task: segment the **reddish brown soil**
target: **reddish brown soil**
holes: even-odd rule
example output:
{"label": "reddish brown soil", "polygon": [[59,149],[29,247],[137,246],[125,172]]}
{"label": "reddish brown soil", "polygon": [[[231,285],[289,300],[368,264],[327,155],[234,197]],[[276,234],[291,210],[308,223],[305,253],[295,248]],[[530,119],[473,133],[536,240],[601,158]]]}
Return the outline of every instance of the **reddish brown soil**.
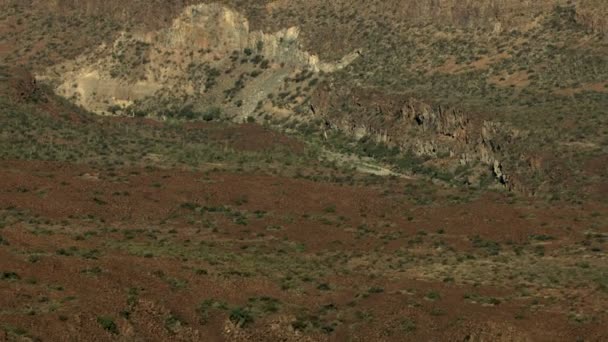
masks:
{"label": "reddish brown soil", "polygon": [[[108,168],[56,162],[0,160],[0,341],[453,341],[607,341],[608,273],[607,269],[608,209],[603,203],[572,204],[515,198],[492,192],[477,195],[422,182],[386,179],[352,184],[323,182],[258,173],[199,172],[182,169],[133,168]],[[106,35],[79,35],[73,23],[55,26],[61,41],[48,34],[23,36],[29,25],[19,26],[0,43],[0,59],[32,64],[33,69],[70,59],[112,37],[118,30],[109,28]],[[188,128],[207,131],[213,141],[224,141],[229,148],[256,152],[279,148],[297,155],[305,150],[301,142],[255,125],[224,126],[201,123]],[[88,1],[87,11],[111,13],[104,20],[134,18],[146,26],[165,25],[183,6],[197,1],[186,0],[170,6],[151,6],[147,1],[131,1],[123,8],[110,1]],[[252,309],[253,322],[241,327],[230,314],[259,297],[271,297],[280,303],[277,311]],[[36,104],[46,113],[88,125],[88,119],[50,97]],[[338,42],[311,34],[307,44],[314,51],[340,55],[351,51],[346,41]],[[18,99],[36,94],[29,74],[22,74],[10,86]],[[603,155],[586,165],[587,176],[604,177],[607,161]],[[528,83],[527,75],[515,74],[505,80],[492,79],[497,85],[519,87]],[[264,6],[249,13],[253,25],[266,25]],[[136,125],[161,126],[156,120],[104,119],[94,124],[117,120]],[[211,308],[205,315],[200,308],[206,299],[226,303],[227,309]],[[116,325],[115,332],[104,330],[98,318],[109,317]],[[310,21],[315,33],[325,30],[333,36],[347,36]],[[382,98],[389,108],[393,99],[364,91],[359,98]],[[599,198],[608,192],[606,185],[587,190]],[[102,25],[91,17],[83,17],[94,33]],[[69,19],[72,1],[57,1]],[[0,26],[0,35],[15,21],[9,16]],[[22,48],[32,43],[29,52],[15,53],[15,46]],[[47,9],[31,10],[36,18]],[[342,30],[359,29],[347,23]],[[49,50],[45,59],[36,54]],[[474,67],[486,67],[483,59]],[[47,48],[53,42],[58,50]]]}
{"label": "reddish brown soil", "polygon": [[[210,137],[214,140],[224,140],[229,146],[238,150],[249,151],[262,151],[277,148],[281,148],[292,153],[298,154],[303,152],[304,148],[303,143],[272,130],[268,129],[256,124],[249,123],[236,126],[232,126],[221,129],[210,130]],[[205,123],[198,122],[187,125],[188,129],[198,130],[199,129],[208,129],[215,126]]]}
{"label": "reddish brown soil", "polygon": [[[0,165],[0,205],[6,220],[0,234],[9,245],[0,245],[0,272],[15,272],[20,278],[0,281],[0,321],[5,330],[5,341],[15,338],[8,327],[24,329],[26,335],[47,340],[116,340],[117,336],[103,330],[97,320],[98,316],[112,316],[122,339],[129,340],[350,340],[518,340],[565,341],[583,338],[596,341],[608,338],[603,327],[607,314],[596,306],[605,302],[606,295],[589,288],[571,289],[570,294],[580,293],[572,303],[558,291],[553,297],[517,297],[515,288],[506,278],[501,286],[434,280],[408,271],[392,272],[379,265],[371,268],[365,256],[380,255],[389,257],[408,245],[407,241],[423,230],[432,236],[439,229],[444,229],[443,241],[458,252],[476,253],[468,238],[475,235],[501,242],[524,243],[532,233],[556,237],[547,243],[549,250],[583,240],[582,227],[590,224],[590,209],[509,204],[502,195],[487,195],[470,203],[418,205],[398,190],[408,184],[391,183],[392,193],[379,186],[350,186],[253,174],[202,173],[174,170],[124,169],[109,171],[78,165],[49,162],[2,161]],[[201,243],[215,243],[225,256],[246,253],[246,246],[268,251],[269,255],[292,243],[304,246],[301,252],[287,250],[285,256],[305,263],[324,255],[348,255],[355,273],[343,274],[340,259],[318,268],[338,271],[325,273],[293,290],[283,290],[275,274],[227,275],[225,269],[239,270],[239,262],[226,260],[217,265],[187,252]],[[196,310],[205,299],[220,299],[232,305],[245,305],[249,297],[275,297],[283,307],[277,313],[259,316],[247,327],[235,327],[226,311],[213,310],[205,325]],[[185,202],[205,207],[227,206],[246,213],[266,211],[264,218],[248,217],[249,225],[241,226],[217,214],[217,231],[211,231],[192,221],[192,212],[184,207]],[[313,313],[331,302],[338,310],[321,316],[324,320],[340,322],[329,336],[315,329],[306,333],[295,332],[291,326],[302,309]],[[147,243],[158,239],[183,248],[182,255],[157,253],[150,257],[129,253],[127,243]],[[464,298],[470,292],[485,297],[502,298],[500,304],[484,305]],[[577,323],[572,317],[573,303],[586,314],[593,312],[593,319]],[[408,249],[415,254],[436,255],[435,247],[426,243]],[[352,231],[366,223],[374,233],[358,238]],[[144,229],[131,240],[125,240],[124,230]],[[346,221],[342,226],[321,223],[322,216],[334,223],[342,215]],[[168,328],[167,319],[178,316],[182,326]],[[129,288],[140,288],[139,295],[128,304]],[[392,233],[400,236],[386,244],[378,236]],[[79,252],[97,250],[95,257],[83,257]],[[168,279],[177,279],[187,285],[173,287]],[[383,290],[361,297],[366,290],[375,287]],[[61,255],[71,247],[78,247],[75,255]],[[317,283],[331,284],[328,291],[318,289]],[[195,269],[206,269],[208,274],[196,275]],[[82,273],[97,266],[98,274]],[[433,291],[439,295],[433,300],[425,298]],[[120,311],[129,311],[128,319],[120,316]],[[280,230],[268,230],[268,226],[281,226]],[[154,230],[154,238],[145,235]]]}

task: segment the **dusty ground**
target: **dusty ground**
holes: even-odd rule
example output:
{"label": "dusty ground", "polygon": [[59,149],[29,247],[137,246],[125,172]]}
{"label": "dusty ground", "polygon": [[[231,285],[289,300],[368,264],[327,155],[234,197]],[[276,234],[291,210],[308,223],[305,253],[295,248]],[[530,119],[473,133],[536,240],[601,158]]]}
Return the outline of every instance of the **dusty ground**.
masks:
{"label": "dusty ground", "polygon": [[[254,124],[160,122],[146,119],[93,117],[40,89],[24,69],[15,76],[7,67],[22,63],[34,71],[73,58],[102,43],[112,41],[120,28],[121,15],[79,17],[65,7],[52,11],[9,0],[0,16],[0,279],[0,341],[576,341],[606,341],[608,316],[608,214],[605,152],[597,152],[606,134],[601,133],[605,90],[594,80],[606,70],[600,57],[588,69],[572,68],[583,82],[560,89],[568,97],[592,90],[598,98],[584,98],[555,125],[563,125],[567,136],[546,144],[573,152],[547,161],[551,180],[566,182],[564,162],[581,171],[572,174],[578,189],[569,197],[531,198],[492,188],[473,188],[394,173],[378,164],[343,154],[332,155],[299,136],[288,136]],[[306,2],[301,5],[322,19],[320,23],[303,14],[288,20],[247,13],[259,27],[271,21],[280,28],[299,23],[307,37],[318,37],[307,45],[328,57],[379,41],[345,16],[360,14],[350,1],[347,12],[332,6],[322,11]],[[132,0],[134,19],[160,26],[182,8],[178,3],[172,9]],[[531,82],[530,74],[515,70],[494,79],[499,91]],[[473,76],[508,58],[481,58],[470,63]],[[462,74],[452,59],[422,63],[454,75]],[[528,115],[534,108],[520,115],[540,121],[524,124],[545,130],[551,116]],[[389,77],[373,63],[359,65],[384,84]],[[393,60],[399,63],[416,50],[401,42],[377,51],[394,51],[396,45],[406,53]],[[338,31],[324,20],[335,12],[345,19]],[[554,77],[559,84],[569,74],[556,62]],[[390,63],[381,63],[402,84],[406,84]],[[459,87],[443,86],[451,93],[473,79],[455,79]],[[99,9],[114,12],[111,2],[99,2]],[[468,57],[474,49],[462,48],[453,54]],[[567,139],[579,130],[591,139]],[[451,78],[437,78],[432,85],[450,84]],[[381,11],[371,24],[386,22]],[[578,55],[569,50],[562,53],[578,62]],[[529,53],[505,67],[519,66]],[[442,56],[432,48],[428,56]],[[409,42],[410,30],[402,31]],[[557,92],[553,84],[546,91]]]}
{"label": "dusty ground", "polygon": [[[348,185],[261,174],[186,171],[179,169],[122,168],[109,171],[102,168],[61,162],[16,161],[3,160],[0,165],[1,244],[0,249],[0,316],[4,340],[241,340],[485,340],[603,340],[608,338],[603,327],[606,321],[606,210],[590,206],[572,207],[530,202],[494,193],[460,202],[452,191],[401,179],[384,179],[371,184]],[[434,201],[420,201],[430,191]]]}

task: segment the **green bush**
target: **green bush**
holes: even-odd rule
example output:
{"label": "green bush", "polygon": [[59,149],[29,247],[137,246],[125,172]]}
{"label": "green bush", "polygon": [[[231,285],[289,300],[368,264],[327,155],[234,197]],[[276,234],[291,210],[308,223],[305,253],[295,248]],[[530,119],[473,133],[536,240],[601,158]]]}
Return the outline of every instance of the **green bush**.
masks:
{"label": "green bush", "polygon": [[232,310],[230,313],[229,319],[236,325],[240,327],[244,327],[253,322],[254,320],[253,316],[248,308],[243,308],[239,307]]}
{"label": "green bush", "polygon": [[13,272],[0,272],[0,280],[18,280],[22,278],[17,274],[18,273]]}
{"label": "green bush", "polygon": [[203,114],[202,119],[205,121],[212,121],[217,120],[220,118],[221,114],[221,109],[218,107],[211,107]]}
{"label": "green bush", "polygon": [[101,316],[97,318],[97,322],[101,325],[103,329],[113,334],[117,334],[119,333],[118,328],[116,324],[112,318],[104,316]]}

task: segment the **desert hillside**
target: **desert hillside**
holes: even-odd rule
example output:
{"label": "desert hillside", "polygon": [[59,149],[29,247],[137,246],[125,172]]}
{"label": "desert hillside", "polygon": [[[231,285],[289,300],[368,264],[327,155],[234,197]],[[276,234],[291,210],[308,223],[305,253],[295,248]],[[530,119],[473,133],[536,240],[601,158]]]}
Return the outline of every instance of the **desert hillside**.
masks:
{"label": "desert hillside", "polygon": [[405,341],[605,341],[608,317],[608,2],[599,0],[423,0],[215,0],[0,0],[0,341]]}

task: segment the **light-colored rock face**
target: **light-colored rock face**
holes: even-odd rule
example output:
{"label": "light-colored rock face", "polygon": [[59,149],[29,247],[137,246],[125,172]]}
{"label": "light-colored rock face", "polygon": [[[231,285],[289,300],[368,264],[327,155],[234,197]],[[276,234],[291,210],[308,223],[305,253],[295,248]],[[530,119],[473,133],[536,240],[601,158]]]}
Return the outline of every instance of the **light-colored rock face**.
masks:
{"label": "light-colored rock face", "polygon": [[248,44],[249,32],[249,25],[247,20],[243,16],[224,7],[216,4],[210,5],[200,5],[188,7],[179,17],[175,19],[171,27],[158,33],[156,39],[159,44],[167,48],[180,49],[207,49],[212,48],[225,53],[245,48]]}
{"label": "light-colored rock face", "polygon": [[309,67],[316,71],[332,72],[340,69],[351,63],[360,55],[357,51],[345,56],[342,60],[335,63],[324,63],[316,56],[304,51],[299,41],[300,30],[296,27],[285,28],[277,32],[268,34],[261,31],[250,31],[248,20],[241,14],[219,4],[201,4],[188,7],[181,16],[176,19],[171,27],[158,33],[154,41],[167,48],[183,50],[194,49],[211,49],[215,52],[225,56],[236,50],[241,51],[245,49],[259,50],[260,54],[267,58],[280,63],[286,63],[298,67]]}
{"label": "light-colored rock face", "polygon": [[133,83],[126,83],[103,75],[97,70],[92,70],[81,70],[70,74],[68,79],[57,88],[57,93],[67,97],[72,97],[81,105],[92,110],[103,111],[107,108],[106,102],[121,106],[129,106],[133,101],[150,95],[162,88],[162,84],[155,82],[146,82],[140,81]]}
{"label": "light-colored rock face", "polygon": [[[136,34],[125,33],[110,46],[100,46],[94,54],[82,56],[76,60],[53,68],[40,79],[53,79],[58,94],[72,99],[87,109],[102,114],[107,114],[112,107],[127,107],[136,101],[155,96],[160,92],[168,93],[174,96],[210,96],[209,84],[193,76],[192,65],[204,65],[207,70],[217,70],[216,79],[227,79],[224,83],[234,83],[224,72],[234,68],[229,59],[244,53],[250,58],[257,54],[266,61],[263,76],[251,83],[255,85],[248,97],[243,94],[245,106],[239,105],[241,116],[248,116],[256,106],[249,97],[259,101],[280,87],[285,77],[295,70],[305,70],[329,72],[339,70],[352,62],[359,56],[359,52],[353,52],[335,63],[322,62],[318,57],[305,51],[298,40],[300,30],[295,27],[287,28],[274,33],[250,32],[248,21],[243,15],[219,4],[200,4],[188,7],[166,28],[158,31]],[[206,102],[217,102],[218,95]]]}

